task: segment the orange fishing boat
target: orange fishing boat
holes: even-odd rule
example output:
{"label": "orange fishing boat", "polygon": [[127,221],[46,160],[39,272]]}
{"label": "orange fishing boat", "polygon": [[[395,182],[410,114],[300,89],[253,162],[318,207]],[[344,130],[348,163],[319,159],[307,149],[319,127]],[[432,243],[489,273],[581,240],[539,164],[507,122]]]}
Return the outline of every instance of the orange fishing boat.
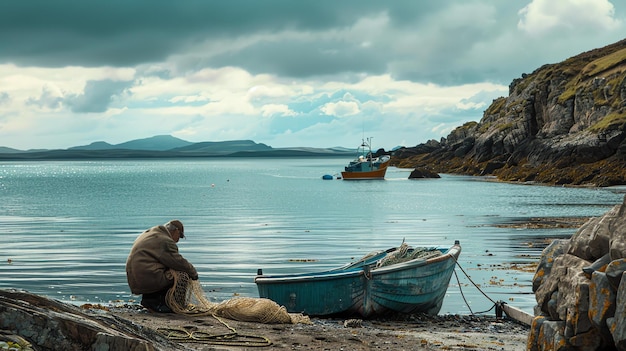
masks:
{"label": "orange fishing boat", "polygon": [[341,172],[343,180],[363,180],[384,179],[390,160],[390,155],[384,155],[374,158],[371,149],[371,137],[366,140],[363,140],[357,151],[357,155],[356,159],[350,162],[348,166],[345,167],[345,171]]}

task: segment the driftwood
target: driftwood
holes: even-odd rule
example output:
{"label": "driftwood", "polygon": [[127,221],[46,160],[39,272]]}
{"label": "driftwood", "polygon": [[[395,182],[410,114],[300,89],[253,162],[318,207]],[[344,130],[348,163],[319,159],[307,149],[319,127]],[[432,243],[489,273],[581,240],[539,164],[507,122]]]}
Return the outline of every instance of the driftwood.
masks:
{"label": "driftwood", "polygon": [[99,313],[74,306],[23,291],[0,289],[0,335],[7,335],[18,336],[28,341],[30,349],[43,351],[48,350],[144,350],[148,351],[180,349],[182,345],[173,343],[162,335],[153,330],[141,327],[127,320],[105,313]]}
{"label": "driftwood", "polygon": [[503,312],[510,318],[518,322],[531,327],[534,316],[518,308],[509,305],[505,303],[499,305]]}

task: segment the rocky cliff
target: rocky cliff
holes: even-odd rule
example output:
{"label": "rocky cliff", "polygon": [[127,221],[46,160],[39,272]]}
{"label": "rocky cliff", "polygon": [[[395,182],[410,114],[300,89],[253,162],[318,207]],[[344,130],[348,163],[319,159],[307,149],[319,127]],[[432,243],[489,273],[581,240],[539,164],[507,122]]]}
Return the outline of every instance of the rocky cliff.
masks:
{"label": "rocky cliff", "polygon": [[469,122],[457,128],[440,141],[432,140],[414,147],[401,149],[395,152],[392,161],[395,166],[405,168],[428,168],[435,172],[477,175],[496,175],[500,180],[560,184],[607,186],[626,183],[626,39],[614,44],[577,55],[557,64],[544,65],[532,73],[513,80],[509,87],[509,96],[496,99],[484,113],[480,122]]}

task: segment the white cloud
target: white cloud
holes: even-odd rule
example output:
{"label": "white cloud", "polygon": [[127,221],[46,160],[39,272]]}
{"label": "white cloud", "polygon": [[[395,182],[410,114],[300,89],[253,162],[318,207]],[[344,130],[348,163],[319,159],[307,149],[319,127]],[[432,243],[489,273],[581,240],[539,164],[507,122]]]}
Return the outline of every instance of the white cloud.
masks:
{"label": "white cloud", "polygon": [[193,96],[176,96],[168,100],[171,102],[174,103],[186,103],[205,102],[209,99],[205,96],[199,95],[195,95]]}
{"label": "white cloud", "polygon": [[340,102],[328,103],[324,105],[319,109],[327,115],[335,116],[340,117],[350,116],[358,114],[360,111],[358,103],[351,101],[338,101]]}
{"label": "white cloud", "polygon": [[614,18],[615,10],[613,4],[606,0],[533,0],[532,2],[519,11],[520,19],[518,23],[518,28],[532,35],[540,35],[555,30],[570,30],[575,32],[586,31],[596,32],[610,30],[615,30],[621,26],[621,20]]}
{"label": "white cloud", "polygon": [[295,116],[298,114],[291,110],[290,110],[288,106],[284,104],[265,104],[260,109],[262,116],[266,117],[278,115],[279,116]]}
{"label": "white cloud", "polygon": [[3,91],[9,93],[13,100],[20,105],[28,104],[41,106],[45,105],[50,106],[50,99],[83,94],[88,82],[103,81],[119,82],[133,80],[135,70],[128,68],[117,68],[105,67],[95,68],[73,67],[54,68],[20,67],[10,64],[6,65],[0,65],[0,85]]}

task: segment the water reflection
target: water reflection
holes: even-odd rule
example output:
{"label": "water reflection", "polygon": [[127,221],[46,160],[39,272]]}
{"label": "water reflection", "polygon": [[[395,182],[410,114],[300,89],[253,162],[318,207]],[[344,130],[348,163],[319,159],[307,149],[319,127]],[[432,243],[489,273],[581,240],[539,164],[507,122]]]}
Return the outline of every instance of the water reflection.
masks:
{"label": "water reflection", "polygon": [[[439,180],[408,181],[405,172],[390,170],[388,180],[375,182],[322,181],[320,177],[334,167],[342,167],[346,160],[289,160],[273,160],[270,165],[264,160],[179,160],[7,163],[0,170],[1,181],[0,224],[5,231],[0,259],[0,288],[18,288],[76,303],[135,299],[126,285],[124,264],[133,241],[144,229],[177,217],[185,223],[187,238],[179,243],[180,252],[197,266],[202,284],[211,299],[222,300],[235,296],[258,296],[252,279],[260,267],[266,274],[301,273],[337,267],[373,251],[400,245],[403,240],[414,246],[450,245],[460,239],[463,249],[459,262],[475,283],[492,299],[505,301],[530,311],[535,302],[530,290],[533,273],[512,266],[535,262],[549,240],[573,235],[575,228],[530,228],[520,225],[535,217],[572,218],[600,215],[623,200],[623,192],[606,189],[582,189],[504,184],[467,177],[445,175]],[[468,313],[463,297],[467,299],[473,312],[489,309],[493,305],[457,268],[459,283],[454,276],[441,313]]]}

